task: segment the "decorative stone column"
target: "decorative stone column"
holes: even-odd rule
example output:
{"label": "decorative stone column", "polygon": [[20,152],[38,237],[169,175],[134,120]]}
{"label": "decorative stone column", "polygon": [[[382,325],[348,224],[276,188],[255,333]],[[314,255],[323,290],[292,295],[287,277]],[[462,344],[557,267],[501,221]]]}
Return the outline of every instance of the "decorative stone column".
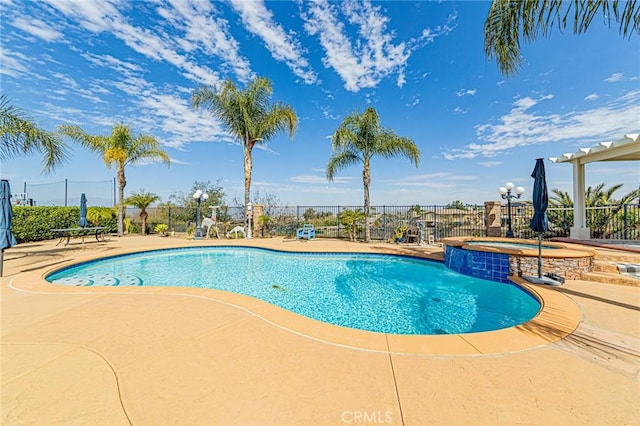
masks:
{"label": "decorative stone column", "polygon": [[263,236],[262,231],[263,225],[262,227],[260,218],[264,215],[264,204],[253,204],[252,230],[252,234],[254,238],[258,238]]}
{"label": "decorative stone column", "polygon": [[497,201],[488,201],[484,203],[485,207],[485,221],[486,237],[502,237],[501,224],[501,202]]}

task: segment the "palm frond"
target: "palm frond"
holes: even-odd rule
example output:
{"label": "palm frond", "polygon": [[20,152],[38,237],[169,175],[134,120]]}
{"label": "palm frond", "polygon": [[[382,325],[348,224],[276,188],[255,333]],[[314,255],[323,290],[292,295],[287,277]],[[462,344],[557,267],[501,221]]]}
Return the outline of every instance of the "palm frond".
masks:
{"label": "palm frond", "polygon": [[499,70],[506,76],[514,75],[522,65],[523,60],[520,49],[520,39],[531,42],[541,35],[548,38],[555,25],[560,32],[565,31],[569,22],[573,22],[572,27],[574,33],[579,34],[585,32],[598,14],[602,15],[605,24],[611,26],[612,20],[618,24],[620,33],[625,37],[640,33],[640,5],[637,0],[622,1],[618,0],[575,0],[571,1],[555,0],[523,0],[519,1],[505,0],[493,0],[484,25],[484,54],[489,60],[496,59]]}
{"label": "palm frond", "polygon": [[334,154],[330,159],[327,165],[326,176],[329,181],[333,181],[333,179],[337,172],[355,164],[362,162],[362,158],[356,153],[352,151],[348,150],[344,150]]}
{"label": "palm frond", "polygon": [[61,140],[57,134],[41,129],[18,108],[10,105],[9,100],[5,95],[0,95],[0,160],[5,160],[19,156],[38,152],[44,155],[43,162],[43,171],[47,173],[53,171],[55,167],[68,159],[68,153],[67,146]]}

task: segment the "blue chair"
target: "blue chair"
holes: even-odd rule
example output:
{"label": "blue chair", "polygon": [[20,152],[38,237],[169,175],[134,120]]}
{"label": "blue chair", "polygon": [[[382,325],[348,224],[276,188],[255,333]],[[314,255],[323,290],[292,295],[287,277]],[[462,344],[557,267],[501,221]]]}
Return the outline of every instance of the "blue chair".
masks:
{"label": "blue chair", "polygon": [[311,224],[304,224],[302,228],[298,228],[296,231],[296,239],[304,239],[311,240],[309,239],[315,238],[315,229],[313,225]]}

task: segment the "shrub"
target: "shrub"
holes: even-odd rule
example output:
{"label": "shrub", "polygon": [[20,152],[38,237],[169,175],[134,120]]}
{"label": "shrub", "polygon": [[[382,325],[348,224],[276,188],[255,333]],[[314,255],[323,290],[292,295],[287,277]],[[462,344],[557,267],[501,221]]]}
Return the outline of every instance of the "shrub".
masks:
{"label": "shrub", "polygon": [[166,224],[159,224],[155,226],[154,231],[156,233],[160,235],[161,236],[166,236],[168,233],[168,225]]}
{"label": "shrub", "polygon": [[[57,235],[51,229],[62,228],[72,228],[77,227],[80,213],[79,206],[66,207],[56,206],[13,206],[13,215],[12,230],[18,242],[28,242],[41,241],[55,238]],[[99,219],[97,222],[89,219],[94,226],[104,226],[108,228],[107,232],[113,232],[116,228],[116,219],[111,208],[92,207],[88,209],[88,213],[97,210],[104,210],[109,213],[99,214]]]}

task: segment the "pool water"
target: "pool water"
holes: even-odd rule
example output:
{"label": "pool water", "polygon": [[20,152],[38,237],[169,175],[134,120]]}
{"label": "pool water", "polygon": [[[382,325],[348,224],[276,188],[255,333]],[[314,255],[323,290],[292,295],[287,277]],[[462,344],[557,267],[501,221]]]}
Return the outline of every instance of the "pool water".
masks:
{"label": "pool water", "polygon": [[[464,243],[467,245],[477,245],[484,246],[501,248],[524,249],[537,249],[539,248],[538,244],[519,243],[513,242],[487,241],[468,241]],[[546,250],[551,249],[556,249],[559,247],[542,244],[541,248]]]}
{"label": "pool water", "polygon": [[226,247],[208,247],[154,251],[109,258],[78,265],[57,271],[46,278],[49,282],[60,285],[161,286],[174,286],[218,289],[255,297],[310,318],[337,325],[370,331],[399,334],[453,334],[486,331],[509,327],[528,321],[537,314],[541,306],[534,297],[517,286],[473,278],[449,270],[441,263],[393,255],[292,253],[252,248]]}

